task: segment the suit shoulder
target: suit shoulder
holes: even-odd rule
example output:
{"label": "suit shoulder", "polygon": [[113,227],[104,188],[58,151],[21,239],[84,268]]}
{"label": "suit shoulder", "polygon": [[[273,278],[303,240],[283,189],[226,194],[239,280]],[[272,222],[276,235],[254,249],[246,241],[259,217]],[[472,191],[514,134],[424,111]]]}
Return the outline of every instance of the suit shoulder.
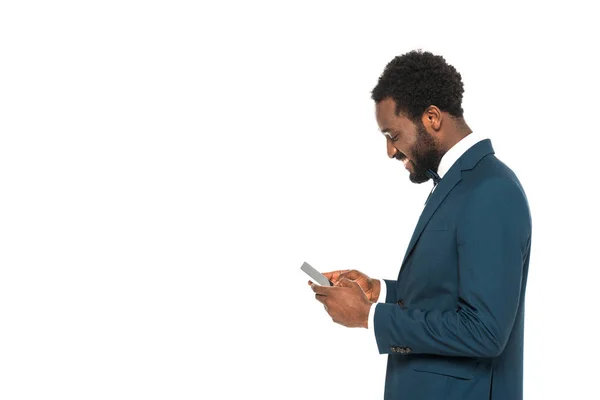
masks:
{"label": "suit shoulder", "polygon": [[472,171],[469,181],[473,187],[478,187],[487,183],[485,182],[493,181],[494,184],[506,185],[507,188],[513,186],[517,186],[525,198],[526,198],[524,189],[515,172],[501,160],[497,158],[494,154],[490,154],[482,159]]}
{"label": "suit shoulder", "polygon": [[531,217],[528,200],[524,190],[515,174],[504,163],[495,158],[487,162],[489,166],[483,165],[479,174],[472,179],[463,211],[470,213],[474,210],[481,209],[483,213],[488,213],[492,210],[497,213],[508,215],[512,215],[524,221],[527,221],[528,228],[531,229]]}

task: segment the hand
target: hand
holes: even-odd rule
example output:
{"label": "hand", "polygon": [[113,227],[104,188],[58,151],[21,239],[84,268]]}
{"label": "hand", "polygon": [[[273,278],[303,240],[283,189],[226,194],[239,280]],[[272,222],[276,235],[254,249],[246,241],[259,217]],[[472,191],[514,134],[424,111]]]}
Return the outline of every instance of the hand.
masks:
{"label": "hand", "polygon": [[315,294],[316,299],[324,305],[325,309],[332,318],[333,321],[347,327],[362,327],[367,328],[368,318],[371,304],[366,295],[357,282],[342,277],[334,287],[322,286],[313,283],[311,287]]}
{"label": "hand", "polygon": [[362,272],[355,270],[339,270],[337,271],[322,273],[336,286],[338,281],[345,278],[356,282],[366,294],[369,301],[374,303],[378,300],[381,288],[381,282],[377,279],[372,279]]}

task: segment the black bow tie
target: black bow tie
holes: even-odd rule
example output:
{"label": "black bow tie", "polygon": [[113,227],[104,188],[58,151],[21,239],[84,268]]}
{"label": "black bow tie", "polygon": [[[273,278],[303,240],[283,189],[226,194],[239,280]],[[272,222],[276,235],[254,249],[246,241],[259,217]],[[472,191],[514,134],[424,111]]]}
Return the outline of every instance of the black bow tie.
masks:
{"label": "black bow tie", "polygon": [[427,175],[432,179],[434,184],[432,189],[425,203],[425,205],[426,205],[430,198],[434,190],[437,185],[441,181],[441,177],[434,171],[430,169],[429,168],[426,172]]}
{"label": "black bow tie", "polygon": [[429,168],[426,172],[427,175],[432,179],[434,183],[434,187],[441,181],[441,177],[434,171],[430,169]]}

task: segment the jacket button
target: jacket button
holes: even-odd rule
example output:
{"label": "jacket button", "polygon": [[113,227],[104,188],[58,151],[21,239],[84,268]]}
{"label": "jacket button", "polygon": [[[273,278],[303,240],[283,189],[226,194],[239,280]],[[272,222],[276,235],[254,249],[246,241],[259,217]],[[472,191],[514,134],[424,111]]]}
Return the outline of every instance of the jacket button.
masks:
{"label": "jacket button", "polygon": [[401,299],[397,301],[397,304],[401,306],[404,306],[404,301]]}

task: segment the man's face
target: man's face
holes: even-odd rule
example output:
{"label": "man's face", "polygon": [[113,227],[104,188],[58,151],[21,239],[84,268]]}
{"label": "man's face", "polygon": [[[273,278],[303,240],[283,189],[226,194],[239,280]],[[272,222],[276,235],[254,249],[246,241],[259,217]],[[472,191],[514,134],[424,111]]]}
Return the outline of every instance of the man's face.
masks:
{"label": "man's face", "polygon": [[409,179],[414,183],[420,183],[425,182],[430,179],[426,172],[429,168],[436,172],[443,154],[442,154],[439,148],[439,144],[435,137],[428,133],[421,120],[416,124],[401,113],[396,115],[396,104],[393,99],[387,98],[376,104],[376,118],[380,129],[386,137],[387,147],[387,152],[389,157],[398,159],[404,163],[406,168],[410,172]]}

